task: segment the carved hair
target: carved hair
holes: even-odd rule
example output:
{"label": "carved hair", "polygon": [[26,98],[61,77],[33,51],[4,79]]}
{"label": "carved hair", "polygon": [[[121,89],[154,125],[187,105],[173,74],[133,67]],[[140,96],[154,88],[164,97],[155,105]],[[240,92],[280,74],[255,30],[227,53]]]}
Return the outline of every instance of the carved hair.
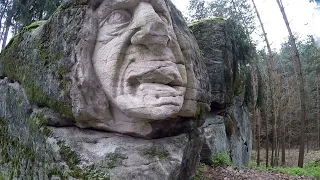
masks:
{"label": "carved hair", "polygon": [[79,34],[80,40],[76,45],[74,53],[75,65],[73,66],[72,73],[73,74],[72,81],[71,95],[72,99],[72,106],[73,114],[76,120],[78,126],[83,127],[90,127],[91,121],[94,125],[107,119],[112,119],[109,110],[109,104],[106,96],[96,76],[92,63],[92,57],[96,41],[98,31],[97,20],[94,11],[100,5],[103,0],[90,0],[90,8],[88,8],[84,22],[84,24]]}

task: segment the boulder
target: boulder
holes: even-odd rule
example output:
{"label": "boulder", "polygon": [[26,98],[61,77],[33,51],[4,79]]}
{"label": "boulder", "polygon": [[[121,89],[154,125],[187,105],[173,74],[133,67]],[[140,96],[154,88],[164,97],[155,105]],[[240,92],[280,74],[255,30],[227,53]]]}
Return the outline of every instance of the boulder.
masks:
{"label": "boulder", "polygon": [[[208,75],[197,44],[190,32],[181,14],[170,1],[162,0],[158,4],[142,2],[133,5],[129,3],[123,4],[123,9],[116,8],[107,1],[77,1],[73,0],[61,5],[48,21],[37,22],[26,27],[11,40],[0,56],[0,77],[7,77],[22,84],[31,103],[40,106],[50,108],[62,116],[73,119],[76,125],[81,128],[90,128],[121,133],[150,139],[178,135],[200,127],[204,123],[204,118],[209,109],[210,89]],[[156,6],[161,6],[161,12],[152,10]],[[127,9],[131,9],[134,13],[130,14]],[[118,22],[117,16],[123,18]]]}
{"label": "boulder", "polygon": [[247,82],[251,80],[246,78],[248,72],[250,73],[246,67],[247,64],[250,60],[250,53],[254,50],[248,41],[242,27],[230,20],[225,20],[222,18],[215,18],[213,19],[203,20],[193,23],[189,26],[196,38],[205,61],[208,71],[211,87],[211,110],[207,119],[203,127],[205,128],[205,143],[201,154],[203,163],[213,164],[214,156],[218,153],[229,156],[233,164],[240,166],[248,166],[250,161],[250,157],[252,149],[252,137],[251,128],[247,106],[250,83]]}
{"label": "boulder", "polygon": [[201,154],[201,158],[204,163],[208,164],[212,164],[215,157],[218,153],[229,156],[232,163],[237,166],[244,166],[248,167],[250,162],[251,155],[252,149],[252,134],[251,130],[250,121],[248,117],[248,112],[247,108],[242,105],[241,97],[234,97],[234,105],[227,108],[226,112],[227,114],[223,116],[219,115],[210,114],[206,121],[204,125],[205,135],[205,142]]}
{"label": "boulder", "polygon": [[9,179],[13,178],[22,179],[139,179],[193,179],[197,165],[200,159],[199,155],[201,151],[204,139],[202,129],[196,129],[189,133],[177,136],[151,140],[142,139],[114,133],[109,133],[101,131],[81,129],[70,124],[61,124],[70,121],[47,108],[32,107],[26,96],[24,88],[17,82],[11,82],[7,78],[0,80],[0,122],[1,126],[0,137],[1,152],[0,157],[0,178]]}
{"label": "boulder", "polygon": [[84,0],[68,0],[58,8],[49,20],[36,22],[26,27],[12,39],[0,55],[0,122],[1,126],[0,139],[0,179],[160,179],[193,179],[204,140],[202,126],[210,107],[210,87],[208,74],[195,39],[189,30],[181,14],[169,0],[153,1],[134,1]]}

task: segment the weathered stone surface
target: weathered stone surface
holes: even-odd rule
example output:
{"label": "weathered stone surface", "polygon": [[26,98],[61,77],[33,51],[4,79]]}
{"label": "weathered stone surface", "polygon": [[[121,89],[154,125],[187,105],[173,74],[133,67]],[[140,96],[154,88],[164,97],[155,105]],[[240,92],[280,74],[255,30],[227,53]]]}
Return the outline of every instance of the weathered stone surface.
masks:
{"label": "weathered stone surface", "polygon": [[215,19],[205,20],[194,23],[190,27],[198,42],[206,63],[210,80],[211,88],[211,111],[204,125],[205,129],[205,143],[201,155],[204,162],[211,164],[216,153],[227,154],[235,165],[248,166],[249,164],[252,147],[252,139],[250,121],[248,117],[249,113],[244,102],[246,91],[246,63],[250,57],[250,46],[247,42],[241,31],[241,27],[237,27],[232,21],[225,20],[219,18]]}
{"label": "weathered stone surface", "polygon": [[56,140],[51,137],[51,133],[47,126],[47,122],[55,116],[52,113],[46,109],[40,109],[31,105],[28,100],[23,87],[17,82],[11,82],[6,78],[0,80],[0,153],[0,179],[39,179],[43,180],[50,179],[54,179],[54,177],[59,177],[59,179],[86,178],[100,177],[102,179],[108,179],[109,176],[99,171],[91,171],[78,166],[77,156],[61,141]]}
{"label": "weathered stone surface", "polygon": [[[73,70],[73,86],[71,90],[74,115],[78,126],[84,128],[93,128],[151,138],[167,136],[195,128],[204,122],[200,115],[208,110],[209,104],[206,98],[209,94],[208,77],[197,46],[183,21],[181,24],[181,14],[177,14],[170,1],[160,0],[147,2],[131,1],[119,3],[118,1],[101,1],[88,9],[88,16],[80,33],[82,38],[75,48],[76,63]],[[173,15],[180,17],[180,19],[173,17]],[[164,126],[171,127],[167,130]]]}
{"label": "weathered stone surface", "polygon": [[225,117],[222,116],[210,115],[207,119],[204,125],[205,137],[205,142],[202,149],[201,154],[201,160],[206,163],[208,164],[212,164],[212,159],[214,155],[218,153],[225,154],[229,154],[230,152],[230,144],[227,136],[225,122]]}
{"label": "weathered stone surface", "polygon": [[[110,175],[111,179],[119,179],[124,180],[139,179],[191,179],[195,172],[195,167],[199,158],[199,154],[201,150],[203,140],[203,136],[199,135],[202,133],[197,130],[190,134],[190,136],[185,134],[180,136],[164,138],[155,140],[148,140],[130,137],[118,134],[87,130],[82,130],[75,127],[68,128],[49,128],[53,133],[53,137],[64,140],[67,145],[79,155],[81,162],[81,166],[93,166],[96,170],[100,170]],[[193,162],[189,162],[190,158]]]}
{"label": "weathered stone surface", "polygon": [[232,158],[233,163],[240,166],[243,165],[248,167],[250,162],[251,155],[252,149],[252,131],[250,122],[249,117],[248,118],[249,113],[247,109],[243,104],[242,97],[238,96],[233,99],[233,105],[231,110],[230,108],[230,114],[233,115],[235,124],[234,123],[234,128],[230,140],[231,160]]}
{"label": "weathered stone surface", "polygon": [[176,135],[196,129],[203,124],[205,115],[209,109],[210,90],[208,75],[197,44],[187,27],[180,12],[178,12],[169,0],[153,0],[149,2],[131,1],[79,1],[72,0],[61,6],[53,16],[48,21],[35,23],[27,27],[11,41],[0,57],[0,77],[7,77],[12,80],[18,81],[25,87],[28,98],[33,104],[47,107],[74,121],[79,128],[90,128],[121,133],[146,138],[157,138]]}
{"label": "weathered stone surface", "polygon": [[[107,133],[102,131],[88,130],[80,129],[74,126],[66,127],[57,127],[64,119],[60,117],[46,108],[32,108],[22,87],[18,82],[12,83],[7,79],[0,80],[0,122],[1,126],[0,137],[0,177],[7,179],[11,177],[19,179],[135,179],[192,179],[195,173],[196,167],[200,158],[200,153],[204,139],[202,129],[197,129],[187,134],[183,134],[178,136],[152,140],[148,140],[112,133]],[[52,126],[47,126],[48,121]]]}
{"label": "weathered stone surface", "polygon": [[[169,0],[134,1],[123,1],[123,7],[118,7],[120,1],[111,1],[116,6],[110,6],[110,1],[70,0],[59,8],[49,20],[32,24],[14,37],[0,55],[0,141],[0,179],[73,179],[192,179],[200,158],[200,152],[204,141],[202,125],[209,109],[210,87],[208,75],[197,44],[182,17]],[[111,38],[105,36],[114,36],[114,44],[102,43],[101,38]],[[100,26],[94,23],[101,20],[107,22],[108,27]],[[129,136],[117,134],[110,132],[118,132]],[[144,137],[144,139],[135,138],[130,136]],[[136,95],[131,94],[131,90],[136,91]],[[141,109],[132,110],[135,106]],[[123,19],[127,24],[124,28]],[[106,50],[100,53],[101,48]],[[115,60],[113,56],[119,56]]]}
{"label": "weathered stone surface", "polygon": [[248,117],[248,110],[242,104],[241,97],[237,96],[239,97],[234,98],[234,105],[228,108],[226,116],[214,115],[210,115],[207,119],[204,125],[205,133],[205,143],[202,150],[201,155],[202,161],[209,164],[212,164],[213,157],[218,153],[229,155],[230,159],[234,165],[241,166],[249,166],[250,158],[252,150],[252,135],[251,130],[250,121]]}
{"label": "weathered stone surface", "polygon": [[243,35],[243,31],[233,22],[229,20],[224,20],[220,18],[215,18],[217,19],[202,20],[189,26],[196,38],[205,60],[205,63],[207,67],[211,86],[211,105],[213,109],[222,108],[232,104],[234,97],[239,95],[244,96],[245,90],[246,64],[250,55],[250,46]]}

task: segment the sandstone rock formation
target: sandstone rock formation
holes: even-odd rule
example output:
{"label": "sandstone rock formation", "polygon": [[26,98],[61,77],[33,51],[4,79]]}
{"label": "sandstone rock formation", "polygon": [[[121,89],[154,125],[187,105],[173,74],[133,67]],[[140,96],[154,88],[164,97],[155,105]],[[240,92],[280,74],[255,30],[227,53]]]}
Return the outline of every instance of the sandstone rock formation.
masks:
{"label": "sandstone rock formation", "polygon": [[[34,108],[29,102],[22,86],[17,82],[11,82],[7,78],[0,80],[0,123],[1,127],[0,136],[0,178],[9,179],[13,178],[22,179],[129,179],[189,179],[194,176],[196,166],[199,161],[199,156],[204,139],[202,130],[195,130],[187,134],[183,134],[178,136],[152,140],[147,140],[114,133],[108,133],[100,131],[88,130],[80,129],[74,126],[68,126],[68,124],[60,124],[70,122],[58,114],[47,108]],[[51,124],[57,126],[55,127],[46,125]]]}
{"label": "sandstone rock formation", "polygon": [[195,42],[180,15],[177,14],[168,1],[162,0],[153,0],[149,2],[131,1],[111,1],[104,0],[91,5],[84,23],[79,42],[75,48],[75,62],[73,70],[71,94],[73,113],[77,126],[84,128],[93,128],[151,138],[155,138],[179,134],[200,126],[203,122],[202,114],[205,114],[209,107],[208,99],[209,95],[208,77]]}
{"label": "sandstone rock formation", "polygon": [[127,1],[70,0],[61,6],[49,20],[34,23],[24,29],[11,40],[0,56],[0,122],[1,126],[0,139],[0,178],[11,179],[172,179],[193,179],[204,139],[202,126],[209,108],[210,88],[208,75],[197,44],[182,17],[169,0],[152,0],[148,2],[135,0]]}
{"label": "sandstone rock formation", "polygon": [[246,98],[246,81],[246,63],[250,57],[250,47],[242,33],[241,27],[237,27],[235,23],[229,20],[224,20],[220,18],[215,19],[203,20],[190,25],[190,27],[197,40],[205,60],[209,75],[211,87],[211,111],[204,125],[205,131],[205,143],[202,152],[202,160],[207,163],[212,163],[212,160],[217,153],[221,153],[229,156],[233,164],[241,166],[249,166],[250,158],[252,147],[252,137],[249,117],[249,113],[244,102]]}
{"label": "sandstone rock formation", "polygon": [[[246,165],[251,151],[251,132],[246,109],[243,105],[243,73],[233,70],[242,69],[235,66],[236,51],[229,52],[234,47],[226,21],[220,21],[195,25],[192,29],[200,44],[206,63],[202,62],[201,54],[195,38],[191,34],[180,12],[176,10],[169,0],[152,0],[148,3],[134,0],[119,1],[97,0],[71,0],[63,4],[48,21],[36,22],[25,28],[11,40],[6,49],[0,54],[0,179],[160,179],[193,179],[202,149],[203,161],[210,160],[216,152],[228,153],[235,164]],[[211,112],[204,125],[211,101]]]}
{"label": "sandstone rock formation", "polygon": [[147,138],[157,138],[175,135],[190,131],[202,125],[204,121],[204,116],[209,109],[209,92],[208,77],[206,69],[200,55],[197,44],[187,28],[182,16],[173,6],[170,1],[159,0],[148,3],[135,1],[106,1],[84,1],[79,2],[71,1],[61,7],[49,21],[33,24],[26,28],[18,35],[14,37],[2,54],[0,60],[0,76],[20,82],[26,90],[28,98],[35,105],[48,107],[64,116],[74,119],[77,126],[81,128],[91,128],[122,133]]}

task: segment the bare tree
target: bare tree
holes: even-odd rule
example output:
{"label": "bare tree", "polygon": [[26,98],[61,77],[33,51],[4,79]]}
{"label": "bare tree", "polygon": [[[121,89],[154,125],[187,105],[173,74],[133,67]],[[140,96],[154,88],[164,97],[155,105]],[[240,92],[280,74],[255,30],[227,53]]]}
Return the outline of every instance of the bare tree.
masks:
{"label": "bare tree", "polygon": [[271,106],[272,104],[272,111],[271,109],[272,117],[272,140],[273,138],[272,144],[271,165],[272,166],[274,166],[275,162],[276,153],[275,153],[277,142],[276,128],[278,115],[280,117],[281,117],[279,111],[280,107],[279,106],[280,93],[279,82],[278,74],[276,69],[276,65],[272,50],[264,27],[261,17],[254,0],[252,0],[256,14],[259,20],[262,31],[263,32],[264,40],[267,46],[268,54],[268,61],[269,59],[268,67],[269,73],[272,77],[270,83],[272,101]]}
{"label": "bare tree", "polygon": [[300,141],[299,156],[298,165],[299,167],[303,167],[304,158],[305,142],[305,135],[306,115],[305,94],[304,86],[304,82],[302,74],[300,57],[298,49],[291,28],[283,5],[282,0],[276,0],[283,17],[285,23],[289,34],[289,41],[294,61],[294,66],[296,70],[297,74],[299,91],[300,93],[300,105],[301,111],[300,115],[301,115],[300,119],[301,123],[300,130]]}

